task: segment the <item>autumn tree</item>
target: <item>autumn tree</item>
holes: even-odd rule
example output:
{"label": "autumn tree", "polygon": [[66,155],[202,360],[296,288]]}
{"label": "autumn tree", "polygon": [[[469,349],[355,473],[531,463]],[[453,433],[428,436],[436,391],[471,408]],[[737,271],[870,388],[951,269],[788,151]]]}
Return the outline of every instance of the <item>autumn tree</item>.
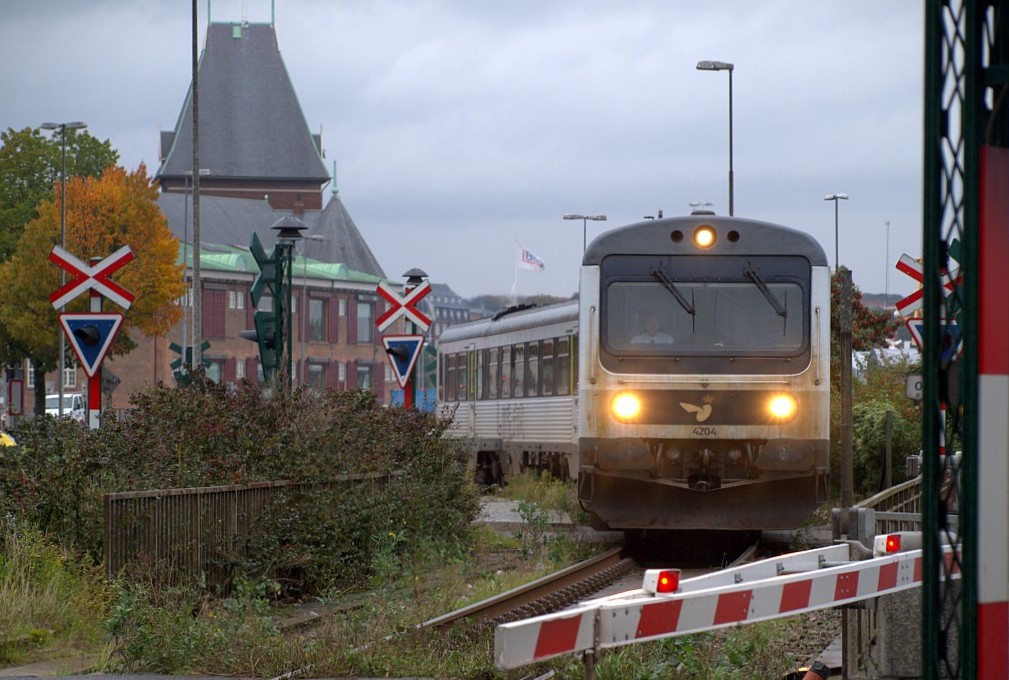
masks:
{"label": "autumn tree", "polygon": [[[183,269],[177,261],[178,244],[156,202],[157,190],[142,164],[136,171],[129,173],[121,167],[110,167],[99,177],[70,177],[66,187],[66,250],[86,263],[92,257],[105,258],[126,244],[131,247],[136,259],[118,271],[112,278],[136,296],[111,349],[111,354],[124,354],[136,345],[130,336],[136,331],[149,335],[164,334],[179,318],[182,310],[173,302],[184,294]],[[55,310],[48,296],[60,286],[60,269],[47,259],[54,245],[60,242],[61,220],[60,191],[38,205],[38,217],[28,223],[11,257],[0,266],[0,318],[4,321],[7,345],[0,347],[0,357],[8,366],[27,357],[35,369],[36,385],[44,385],[45,374],[59,367],[59,327]],[[67,311],[87,311],[88,295],[82,295],[67,307]],[[35,413],[44,413],[44,390],[36,390]]]}
{"label": "autumn tree", "polygon": [[[28,128],[18,131],[12,128],[0,133],[0,262],[6,260],[11,254],[26,224],[37,217],[37,208],[41,201],[52,196],[54,189],[58,190],[62,166],[63,141],[58,134],[47,138],[36,129]],[[100,177],[106,168],[118,163],[118,153],[111,146],[109,139],[102,142],[85,132],[69,129],[66,133],[66,168],[68,177],[81,176]]]}

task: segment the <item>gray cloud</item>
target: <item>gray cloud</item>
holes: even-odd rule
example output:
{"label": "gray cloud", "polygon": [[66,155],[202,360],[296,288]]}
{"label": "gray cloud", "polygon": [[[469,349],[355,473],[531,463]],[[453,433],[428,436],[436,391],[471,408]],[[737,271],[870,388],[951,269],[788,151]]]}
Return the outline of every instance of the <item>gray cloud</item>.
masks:
{"label": "gray cloud", "polygon": [[[561,220],[564,212],[606,213],[609,222],[589,225],[589,236],[662,210],[668,215],[684,213],[691,201],[712,202],[718,212],[727,212],[728,110],[727,74],[698,72],[698,59],[733,61],[733,123],[736,214],[789,224],[813,233],[833,258],[834,213],[824,194],[845,191],[852,199],[841,205],[841,258],[864,291],[883,291],[886,268],[880,246],[885,221],[891,221],[891,260],[903,252],[920,253],[923,11],[916,4],[859,1],[674,3],[648,0],[624,3],[573,0],[508,2],[372,0],[338,3],[317,0],[276,0],[278,41],[310,127],[322,131],[328,166],[337,159],[342,199],[390,276],[417,265],[464,295],[508,291],[515,277],[513,247],[516,239],[546,260],[546,273],[519,272],[519,293],[571,294],[576,288],[582,225]],[[190,78],[191,5],[82,1],[5,3],[0,49],[6,63],[28,65],[0,72],[0,126],[20,128],[50,120],[87,120],[94,135],[110,139],[129,168],[144,160],[155,171],[159,130],[173,128]],[[243,2],[214,0],[214,21],[241,20]],[[269,22],[272,8],[267,0],[248,1],[248,20]],[[910,291],[910,280],[891,272],[890,291]]]}

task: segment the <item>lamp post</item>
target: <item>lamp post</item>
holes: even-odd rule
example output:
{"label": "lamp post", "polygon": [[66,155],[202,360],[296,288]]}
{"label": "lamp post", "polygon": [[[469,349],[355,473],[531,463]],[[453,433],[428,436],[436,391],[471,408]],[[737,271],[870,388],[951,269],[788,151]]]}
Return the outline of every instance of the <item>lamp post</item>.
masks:
{"label": "lamp post", "polygon": [[292,299],[292,270],[294,246],[296,241],[302,238],[301,232],[307,228],[304,222],[292,215],[278,219],[271,228],[277,231],[277,246],[275,247],[277,266],[282,268],[278,281],[286,279],[282,295],[279,290],[275,306],[277,317],[282,328],[281,339],[287,341],[278,347],[281,353],[286,371],[285,382],[288,391],[292,384],[292,358],[293,342],[292,333],[293,329],[291,309]]}
{"label": "lamp post", "polygon": [[[305,252],[302,253],[303,265],[302,307],[303,313],[300,343],[301,379],[302,384],[308,383],[308,376],[306,361],[306,337],[309,331],[310,313],[310,307],[307,295],[307,258]],[[304,236],[304,240],[320,241],[327,241],[326,237],[321,235],[316,234]],[[307,242],[302,250],[307,251]]]}
{"label": "lamp post", "polygon": [[[190,372],[190,365],[187,353],[189,314],[189,308],[192,302],[190,289],[191,283],[186,286],[186,295],[184,299],[184,317],[182,331],[181,353],[183,372]],[[188,268],[188,260],[189,218],[188,210],[189,184],[193,174],[193,170],[188,170],[184,173],[184,237],[183,242],[184,246],[183,259],[184,268]],[[211,174],[211,170],[204,168],[199,168],[198,176],[206,176]]]}
{"label": "lamp post", "polygon": [[838,200],[848,200],[849,196],[845,193],[835,193],[824,197],[824,201],[834,201],[835,205],[835,273],[839,267],[838,232]]}
{"label": "lamp post", "polygon": [[[61,138],[62,157],[61,176],[61,219],[60,242],[62,248],[66,249],[66,138],[67,130],[75,130],[87,128],[87,124],[79,121],[59,123],[46,122],[41,124],[41,129],[50,130],[59,130]],[[63,404],[65,373],[65,336],[61,329],[59,335],[59,366],[58,393],[59,405],[58,413],[61,418],[63,414]],[[61,267],[61,285],[65,285],[66,273]],[[64,311],[65,307],[61,307],[60,312]]]}
{"label": "lamp post", "polygon": [[732,103],[732,76],[734,68],[734,64],[720,61],[706,61],[698,61],[696,68],[699,70],[710,71],[728,71],[728,76],[729,96],[728,100],[729,108],[729,169],[728,173],[729,191],[729,215],[734,216],[733,173],[733,126]]}
{"label": "lamp post", "polygon": [[576,220],[581,219],[583,222],[583,254],[587,246],[587,221],[591,220],[594,221],[606,221],[607,219],[606,215],[593,215],[571,214],[564,214],[562,219],[569,220]]}

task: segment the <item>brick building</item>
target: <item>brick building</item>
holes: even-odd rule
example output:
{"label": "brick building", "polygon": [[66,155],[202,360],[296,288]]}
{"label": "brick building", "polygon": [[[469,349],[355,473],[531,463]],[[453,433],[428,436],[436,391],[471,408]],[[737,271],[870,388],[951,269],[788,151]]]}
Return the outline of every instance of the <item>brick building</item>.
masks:
{"label": "brick building", "polygon": [[[228,382],[259,377],[258,344],[239,337],[239,331],[254,328],[249,289],[259,269],[247,249],[254,231],[269,252],[277,240],[270,227],[284,216],[295,215],[307,225],[293,265],[293,381],[341,389],[372,388],[384,402],[389,402],[388,362],[373,320],[386,309],[375,287],[385,275],[333,186],[327,203],[322,199],[330,178],[324,166],[321,136],[310,132],[280,54],[273,24],[211,23],[199,67],[200,265],[202,284],[201,338],[211,344],[204,352],[211,377]],[[161,133],[160,166],[156,174],[162,191],[158,203],[180,243],[180,261],[186,262],[186,279],[193,291],[192,91],[190,87],[173,131]],[[126,408],[134,391],[156,383],[175,384],[171,363],[180,357],[169,346],[192,344],[192,291],[181,301],[186,318],[160,338],[133,334],[138,347],[126,356],[106,358],[106,408]],[[88,380],[82,370],[67,371],[63,392],[85,391]],[[28,384],[24,403],[31,407],[34,385]],[[45,391],[58,392],[55,374]]]}

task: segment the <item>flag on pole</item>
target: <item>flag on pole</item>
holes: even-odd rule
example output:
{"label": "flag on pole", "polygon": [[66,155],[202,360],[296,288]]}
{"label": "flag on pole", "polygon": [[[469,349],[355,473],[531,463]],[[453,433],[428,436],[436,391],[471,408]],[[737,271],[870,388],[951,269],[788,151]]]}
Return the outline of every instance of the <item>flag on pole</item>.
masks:
{"label": "flag on pole", "polygon": [[517,249],[517,267],[541,271],[545,270],[545,265],[542,259],[524,247],[516,241]]}

